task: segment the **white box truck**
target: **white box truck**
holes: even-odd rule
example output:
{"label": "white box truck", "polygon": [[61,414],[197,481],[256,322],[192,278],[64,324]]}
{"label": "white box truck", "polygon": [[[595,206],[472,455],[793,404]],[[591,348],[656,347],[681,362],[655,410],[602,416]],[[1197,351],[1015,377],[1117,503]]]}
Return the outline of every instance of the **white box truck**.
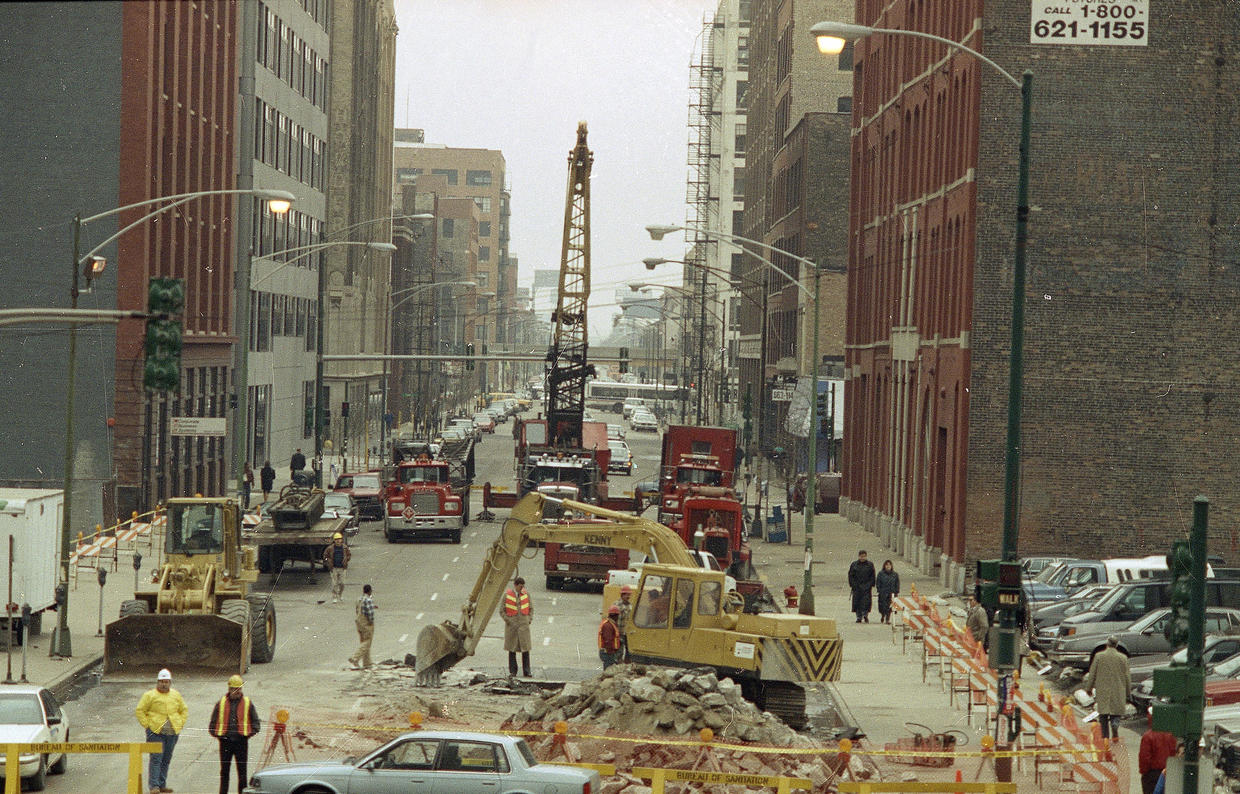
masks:
{"label": "white box truck", "polygon": [[[19,626],[22,604],[30,604],[29,636],[34,637],[41,633],[43,613],[55,605],[55,589],[59,578],[60,538],[63,515],[63,491],[46,489],[0,488],[0,631],[8,627],[9,616],[4,613],[3,605],[10,602],[10,570],[12,571],[11,603],[17,605],[17,611],[13,616]],[[13,538],[12,565],[9,559],[9,536]]]}

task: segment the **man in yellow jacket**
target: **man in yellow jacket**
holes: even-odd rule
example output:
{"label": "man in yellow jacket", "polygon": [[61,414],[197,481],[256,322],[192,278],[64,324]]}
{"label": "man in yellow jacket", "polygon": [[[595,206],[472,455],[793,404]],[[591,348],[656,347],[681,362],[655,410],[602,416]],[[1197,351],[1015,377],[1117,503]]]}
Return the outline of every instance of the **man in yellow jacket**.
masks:
{"label": "man in yellow jacket", "polygon": [[167,774],[173,750],[188,717],[188,709],[180,693],[171,688],[171,672],[167,669],[161,669],[158,674],[155,688],[144,693],[135,711],[138,721],[146,729],[146,742],[159,742],[162,746],[162,752],[150,754],[148,777],[150,794],[167,794],[173,790],[167,786]]}

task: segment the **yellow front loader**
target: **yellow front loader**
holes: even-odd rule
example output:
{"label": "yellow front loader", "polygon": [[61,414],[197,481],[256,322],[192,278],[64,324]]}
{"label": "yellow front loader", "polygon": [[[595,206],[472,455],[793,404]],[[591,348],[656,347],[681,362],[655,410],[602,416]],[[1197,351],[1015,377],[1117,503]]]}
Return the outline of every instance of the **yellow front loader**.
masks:
{"label": "yellow front loader", "polygon": [[276,635],[275,607],[269,594],[249,592],[258,575],[253,550],[241,546],[240,510],[234,500],[219,498],[170,499],[166,507],[165,558],[149,589],[140,589],[120,606],[120,619],[106,626],[103,676],[110,680],[153,679],[159,669],[167,667],[178,675],[198,673],[220,674],[245,673],[249,662],[269,663],[274,655]]}

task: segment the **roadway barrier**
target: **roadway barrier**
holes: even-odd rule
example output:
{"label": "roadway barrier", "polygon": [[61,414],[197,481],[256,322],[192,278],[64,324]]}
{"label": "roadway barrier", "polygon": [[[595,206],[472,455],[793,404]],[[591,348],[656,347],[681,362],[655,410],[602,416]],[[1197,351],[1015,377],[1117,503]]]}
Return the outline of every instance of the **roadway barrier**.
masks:
{"label": "roadway barrier", "polygon": [[813,784],[809,779],[778,776],[772,776],[741,773],[641,767],[635,767],[630,771],[634,775],[651,781],[653,794],[663,794],[666,782],[682,781],[687,782],[699,782],[720,785],[735,785],[769,787],[775,788],[778,794],[787,794],[794,789],[810,790]]}
{"label": "roadway barrier", "polygon": [[19,794],[21,790],[21,780],[19,774],[19,761],[21,753],[38,753],[42,754],[59,753],[129,754],[127,794],[142,794],[142,753],[158,753],[162,751],[162,744],[153,742],[107,743],[103,742],[68,742],[66,743],[20,743],[2,744],[5,754],[5,781],[4,794]]}
{"label": "roadway barrier", "polygon": [[1013,783],[985,782],[888,782],[848,781],[838,783],[838,792],[866,794],[885,792],[975,792],[981,794],[1011,794],[1017,791],[1017,785]]}

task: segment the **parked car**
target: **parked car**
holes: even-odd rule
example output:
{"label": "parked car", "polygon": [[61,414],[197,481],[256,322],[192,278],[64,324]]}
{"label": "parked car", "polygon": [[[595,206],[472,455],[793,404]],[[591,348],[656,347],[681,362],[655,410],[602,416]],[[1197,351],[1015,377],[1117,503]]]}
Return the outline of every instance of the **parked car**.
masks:
{"label": "parked car", "polygon": [[244,794],[288,794],[311,791],[332,794],[370,791],[403,794],[407,792],[451,791],[455,794],[511,794],[550,791],[579,794],[597,794],[601,786],[600,774],[593,770],[539,763],[526,742],[518,737],[458,731],[418,731],[402,735],[360,757],[352,757],[336,762],[287,763],[268,766],[253,774]]}
{"label": "parked car", "polygon": [[374,520],[383,520],[385,513],[381,478],[379,472],[358,472],[340,474],[332,491],[350,495],[355,503],[359,518],[366,518]]}
{"label": "parked car", "polygon": [[1068,617],[1085,611],[1091,608],[1115,586],[1111,584],[1100,584],[1083,588],[1066,599],[1048,604],[1035,610],[1029,618],[1029,628],[1028,645],[1033,650],[1044,651],[1053,644],[1058,633],[1059,624]]}
{"label": "parked car", "polygon": [[476,441],[480,440],[482,431],[476,426],[472,419],[460,417],[449,420],[449,427],[459,428],[462,433],[462,438],[472,435]]}
{"label": "parked car", "polygon": [[[1152,611],[1168,605],[1169,601],[1170,579],[1153,580],[1147,579],[1125,582],[1117,585],[1090,609],[1064,619],[1060,624],[1056,637],[1068,637],[1076,634],[1109,632],[1121,629]],[[1206,579],[1206,607],[1221,606],[1240,609],[1240,581],[1232,580]]]}
{"label": "parked car", "polygon": [[645,407],[645,401],[641,398],[627,398],[623,404],[621,412],[623,418],[628,419],[640,408]]}
{"label": "parked car", "polygon": [[1115,583],[1166,576],[1167,567],[1165,555],[1154,555],[1143,558],[1116,558],[1101,560],[1090,560],[1076,559],[1064,561],[1045,579],[1039,577],[1024,583],[1025,598],[1029,603],[1040,603],[1062,600],[1081,588],[1098,583]]}
{"label": "parked car", "polygon": [[[0,741],[7,743],[48,743],[69,741],[69,726],[61,705],[49,690],[39,686],[23,684],[9,684],[0,689]],[[61,774],[66,771],[68,755],[64,753],[56,754],[23,753],[19,757],[19,774],[28,790],[39,791],[44,789],[46,774]],[[4,776],[4,766],[0,764],[0,779]]]}
{"label": "parked car", "polygon": [[488,413],[482,412],[474,415],[473,420],[474,426],[483,433],[495,433],[496,423],[494,417]]}
{"label": "parked car", "polygon": [[[1207,664],[1205,671],[1205,682],[1208,693],[1213,686],[1213,694],[1221,700],[1225,700],[1228,696],[1220,692],[1217,684],[1226,681],[1235,682],[1240,675],[1240,654],[1234,654],[1229,657],[1212,665]],[[1144,712],[1154,700],[1153,689],[1153,678],[1152,673],[1139,683],[1134,683],[1131,692],[1131,700],[1138,709],[1138,713]],[[1180,661],[1186,661],[1187,655],[1185,651]],[[1226,705],[1220,702],[1213,705]]]}
{"label": "parked car", "polygon": [[[1105,624],[1083,624],[1075,635],[1058,637],[1054,644],[1047,652],[1047,659],[1062,666],[1087,670],[1097,652],[1105,648],[1110,635],[1119,639],[1118,649],[1127,656],[1134,657],[1150,654],[1165,654],[1171,652],[1171,645],[1164,633],[1171,611],[1168,607],[1153,611],[1122,629],[1117,631],[1098,630],[1090,631],[1093,626],[1100,626]],[[1223,607],[1208,607],[1205,613],[1205,631],[1212,633],[1240,632],[1240,610]]]}
{"label": "parked car", "polygon": [[[1155,668],[1167,666],[1172,663],[1185,663],[1187,659],[1187,649],[1181,648],[1173,653],[1146,656],[1130,661],[1130,676],[1134,690],[1141,682],[1151,679]],[[1202,662],[1208,667],[1219,664],[1240,652],[1240,634],[1209,634],[1204,638]]]}
{"label": "parked car", "polygon": [[351,494],[340,491],[333,491],[325,494],[323,512],[323,518],[337,518],[344,517],[348,519],[343,531],[346,536],[351,537],[355,536],[359,529],[360,520],[356,504]]}
{"label": "parked car", "polygon": [[657,420],[653,414],[646,412],[634,412],[631,419],[631,428],[636,432],[658,432],[658,424]]}
{"label": "parked car", "polygon": [[626,475],[632,475],[633,461],[631,452],[627,444],[623,441],[619,440],[609,439],[608,443],[611,454],[608,470],[610,472],[614,471],[621,472]]}
{"label": "parked car", "polygon": [[626,437],[626,432],[621,424],[607,424],[606,426],[608,439],[615,439],[624,440]]}
{"label": "parked car", "polygon": [[1048,556],[1033,556],[1023,558],[1020,560],[1023,571],[1029,577],[1035,577],[1043,570],[1051,566],[1071,558]]}

